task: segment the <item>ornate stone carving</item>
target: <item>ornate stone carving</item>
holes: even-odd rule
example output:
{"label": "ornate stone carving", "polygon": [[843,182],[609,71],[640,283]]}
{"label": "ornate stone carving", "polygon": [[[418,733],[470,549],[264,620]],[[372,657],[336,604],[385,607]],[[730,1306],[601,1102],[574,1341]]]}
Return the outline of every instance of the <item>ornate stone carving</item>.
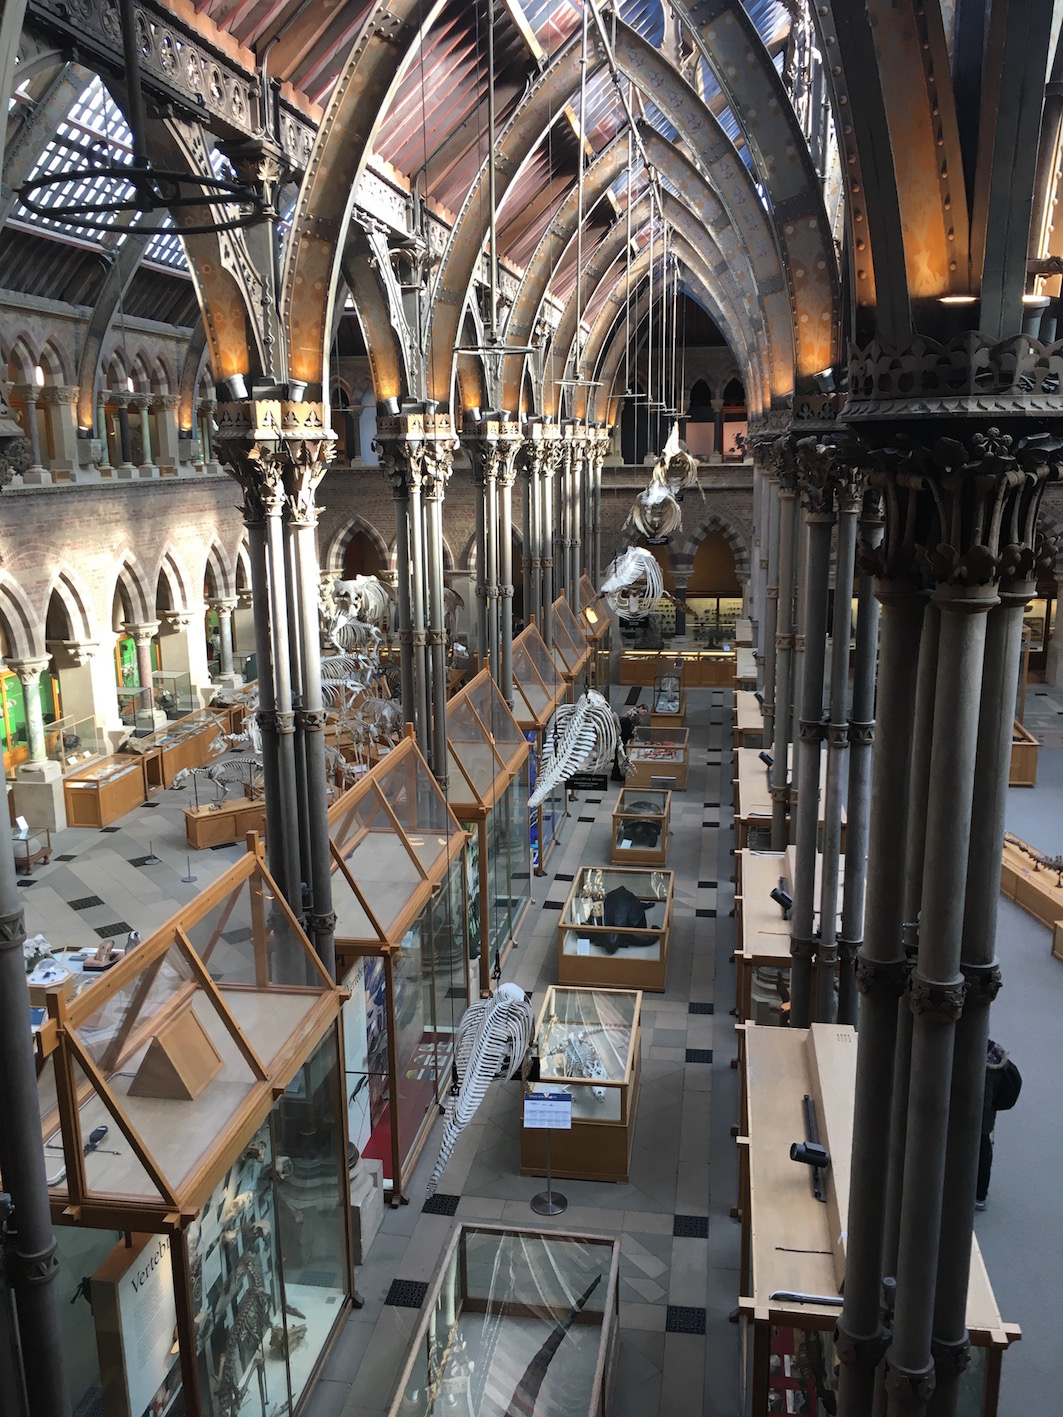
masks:
{"label": "ornate stone carving", "polygon": [[1002,976],[999,966],[995,963],[987,965],[975,965],[962,963],[960,967],[965,983],[965,1007],[971,1006],[988,1008],[1002,988]]}
{"label": "ornate stone carving", "polygon": [[905,958],[886,962],[869,959],[858,951],[855,966],[855,981],[857,989],[864,995],[881,994],[887,997],[900,998],[905,989],[910,971],[910,963]]}
{"label": "ornate stone carving", "polygon": [[912,973],[909,989],[909,1005],[913,1014],[928,1017],[933,1021],[944,1023],[956,1021],[962,1012],[966,988],[964,980],[951,984],[943,984],[926,980],[916,972]]}
{"label": "ornate stone carving", "polygon": [[924,1410],[935,1388],[935,1374],[932,1368],[923,1372],[911,1372],[890,1364],[887,1358],[886,1363],[885,1384],[887,1392],[896,1396],[901,1404],[910,1404],[911,1411]]}
{"label": "ornate stone carving", "polygon": [[890,1342],[890,1332],[883,1327],[874,1336],[857,1338],[850,1335],[838,1326],[835,1330],[835,1353],[842,1364],[876,1367],[884,1355]]}

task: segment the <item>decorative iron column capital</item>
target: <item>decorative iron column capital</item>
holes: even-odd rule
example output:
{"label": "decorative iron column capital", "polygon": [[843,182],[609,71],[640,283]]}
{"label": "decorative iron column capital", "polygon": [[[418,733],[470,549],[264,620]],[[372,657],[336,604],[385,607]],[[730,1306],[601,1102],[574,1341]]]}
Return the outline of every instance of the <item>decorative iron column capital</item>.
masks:
{"label": "decorative iron column capital", "polygon": [[287,494],[289,520],[295,525],[315,525],[317,520],[316,491],[335,454],[336,439],[329,423],[329,411],[322,402],[287,402],[282,404],[283,460],[284,483]]}
{"label": "decorative iron column capital", "polygon": [[217,405],[217,428],[212,440],[226,471],[243,490],[243,514],[247,524],[261,523],[268,517],[281,515],[285,504],[282,405],[280,399],[226,401]]}

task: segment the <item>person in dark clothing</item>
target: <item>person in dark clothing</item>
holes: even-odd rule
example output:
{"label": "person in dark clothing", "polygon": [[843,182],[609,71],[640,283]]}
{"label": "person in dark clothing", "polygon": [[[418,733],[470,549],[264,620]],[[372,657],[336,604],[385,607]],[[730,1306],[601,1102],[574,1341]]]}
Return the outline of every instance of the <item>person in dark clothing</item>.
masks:
{"label": "person in dark clothing", "polygon": [[985,1211],[993,1157],[993,1136],[997,1112],[1001,1110],[1010,1110],[1018,1099],[1022,1083],[1019,1070],[1002,1047],[990,1038],[987,1047],[986,1080],[982,1119],[976,1191],[976,1210]]}
{"label": "person in dark clothing", "polygon": [[618,715],[620,730],[620,742],[614,756],[611,780],[615,782],[624,782],[624,776],[619,763],[619,752],[620,748],[626,749],[637,728],[649,722],[649,713],[645,705],[637,705]]}

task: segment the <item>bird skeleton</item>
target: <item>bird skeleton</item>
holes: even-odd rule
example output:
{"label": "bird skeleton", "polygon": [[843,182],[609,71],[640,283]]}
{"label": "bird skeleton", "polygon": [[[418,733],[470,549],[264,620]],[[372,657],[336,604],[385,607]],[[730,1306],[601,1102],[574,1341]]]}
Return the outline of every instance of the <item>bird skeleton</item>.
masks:
{"label": "bird skeleton", "polygon": [[594,690],[589,690],[573,705],[562,705],[556,710],[544,736],[543,754],[536,786],[529,798],[529,807],[534,808],[547,798],[558,785],[579,772],[600,773],[611,766],[615,754],[619,754],[620,769],[627,774],[629,761],[620,746],[620,727],[618,719],[605,698]]}
{"label": "bird skeleton", "polygon": [[617,556],[610,565],[600,588],[609,608],[623,619],[644,616],[656,609],[665,594],[663,575],[656,558],[644,548],[630,547]]}
{"label": "bird skeleton", "polygon": [[434,1194],[460,1134],[472,1119],[485,1096],[490,1081],[497,1077],[513,1078],[519,1072],[534,1031],[534,1015],[523,990],[514,983],[500,984],[493,997],[475,1002],[465,1011],[458,1028],[453,1066],[457,1088],[446,1100],[443,1136],[440,1151],[426,1189],[428,1198]]}

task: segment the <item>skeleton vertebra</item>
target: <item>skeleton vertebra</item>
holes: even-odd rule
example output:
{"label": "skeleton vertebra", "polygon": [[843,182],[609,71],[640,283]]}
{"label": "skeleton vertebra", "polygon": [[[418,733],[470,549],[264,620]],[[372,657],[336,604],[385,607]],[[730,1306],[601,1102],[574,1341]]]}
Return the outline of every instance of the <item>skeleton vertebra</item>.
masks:
{"label": "skeleton vertebra", "polygon": [[559,784],[577,772],[600,772],[609,767],[618,751],[621,771],[628,772],[627,757],[619,747],[620,737],[619,721],[602,695],[590,689],[573,705],[563,705],[557,709],[545,734],[542,760],[536,786],[529,799],[529,807],[535,807],[546,799]]}
{"label": "skeleton vertebra", "polygon": [[474,1003],[466,1011],[459,1024],[453,1065],[458,1087],[446,1102],[444,1131],[439,1154],[426,1189],[427,1197],[434,1195],[441,1176],[461,1132],[471,1120],[484,1097],[491,1079],[501,1076],[512,1078],[519,1071],[534,1029],[534,1016],[523,990],[510,982],[499,986],[493,998]]}

